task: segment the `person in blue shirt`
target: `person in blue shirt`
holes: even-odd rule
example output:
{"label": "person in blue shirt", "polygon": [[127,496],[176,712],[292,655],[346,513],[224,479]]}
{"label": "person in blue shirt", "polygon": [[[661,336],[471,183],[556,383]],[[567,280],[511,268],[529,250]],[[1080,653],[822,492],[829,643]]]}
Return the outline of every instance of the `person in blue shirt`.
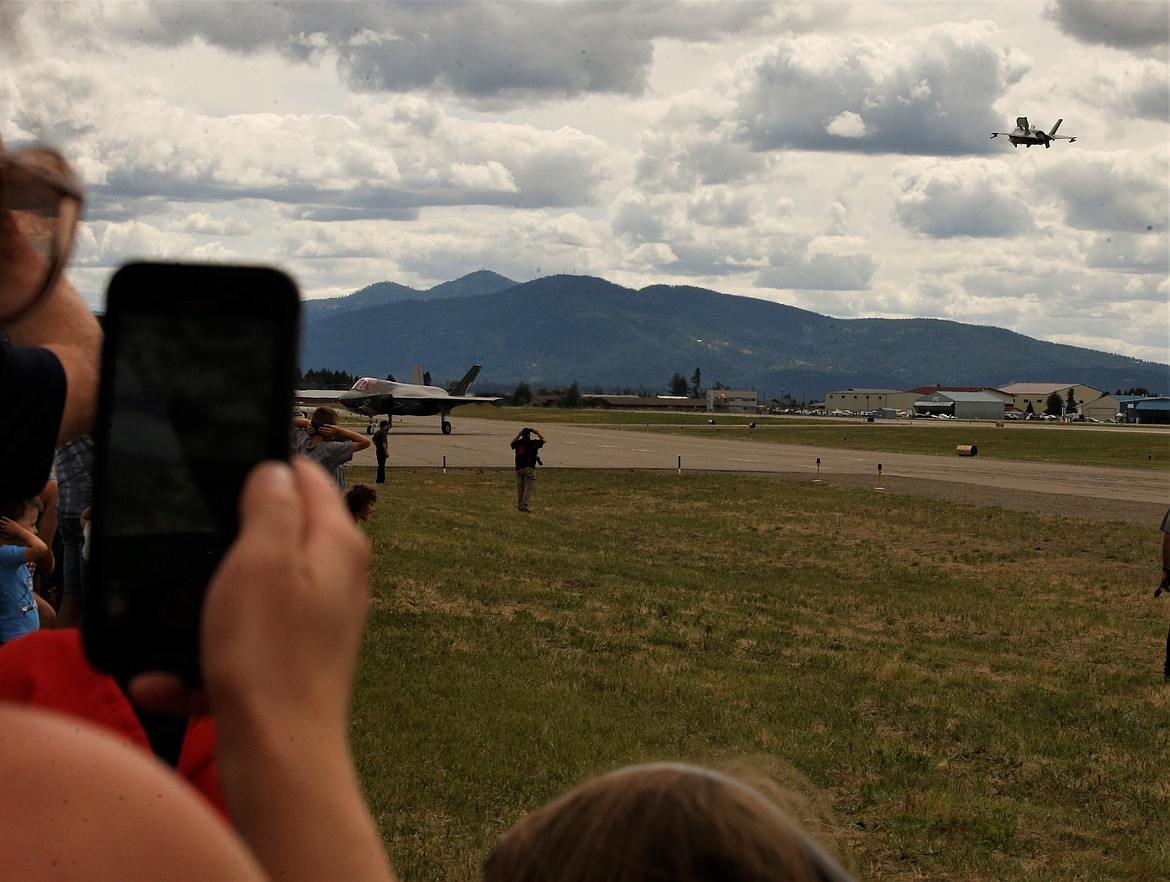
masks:
{"label": "person in blue shirt", "polygon": [[36,525],[39,512],[33,500],[18,500],[0,504],[0,598],[0,644],[37,630],[40,625],[39,604],[45,603],[33,592],[33,577],[29,566],[45,555],[48,546],[37,536]]}

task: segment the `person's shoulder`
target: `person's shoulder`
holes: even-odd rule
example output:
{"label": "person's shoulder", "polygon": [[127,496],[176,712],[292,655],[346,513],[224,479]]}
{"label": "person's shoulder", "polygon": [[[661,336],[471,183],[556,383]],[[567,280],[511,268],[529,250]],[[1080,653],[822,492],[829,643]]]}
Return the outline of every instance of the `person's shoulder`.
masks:
{"label": "person's shoulder", "polygon": [[16,569],[24,565],[25,550],[24,546],[9,544],[0,545],[0,566],[10,569]]}
{"label": "person's shoulder", "polygon": [[355,443],[351,440],[346,439],[344,440],[335,440],[324,442],[318,446],[323,456],[327,458],[332,457],[342,457],[351,455],[356,451]]}

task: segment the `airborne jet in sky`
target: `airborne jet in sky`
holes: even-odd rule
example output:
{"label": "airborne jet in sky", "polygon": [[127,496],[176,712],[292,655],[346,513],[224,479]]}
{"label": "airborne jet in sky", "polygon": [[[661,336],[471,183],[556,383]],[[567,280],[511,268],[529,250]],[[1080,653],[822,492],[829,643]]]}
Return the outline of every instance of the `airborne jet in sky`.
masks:
{"label": "airborne jet in sky", "polygon": [[411,380],[418,379],[418,383],[403,383],[366,377],[356,381],[350,390],[341,393],[337,399],[347,410],[368,416],[372,427],[375,416],[385,413],[391,422],[394,416],[415,416],[440,415],[442,434],[451,434],[452,428],[447,416],[454,407],[467,404],[496,402],[500,398],[476,396],[465,394],[483,366],[477,364],[473,366],[450,393],[444,388],[421,384],[421,370],[416,366]]}
{"label": "airborne jet in sky", "polygon": [[1067,140],[1071,143],[1076,141],[1076,136],[1057,136],[1056,133],[1063,120],[1059,118],[1049,134],[1037,128],[1030,127],[1027,117],[1018,117],[1017,122],[1017,128],[1011,133],[992,132],[991,137],[993,139],[1000,135],[1006,135],[1015,148],[1022,144],[1028,147],[1041,144],[1048,149],[1053,140]]}

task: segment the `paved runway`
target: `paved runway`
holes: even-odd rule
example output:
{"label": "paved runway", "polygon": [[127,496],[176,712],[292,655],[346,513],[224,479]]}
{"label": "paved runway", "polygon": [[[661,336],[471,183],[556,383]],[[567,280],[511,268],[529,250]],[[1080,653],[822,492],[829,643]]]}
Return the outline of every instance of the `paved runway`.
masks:
{"label": "paved runway", "polygon": [[[598,468],[715,471],[773,472],[816,478],[819,458],[821,474],[827,479],[835,475],[870,476],[877,482],[879,463],[883,479],[905,478],[970,484],[992,488],[1166,505],[1170,503],[1170,476],[1167,472],[1004,461],[977,457],[912,455],[760,443],[736,439],[749,431],[746,427],[710,427],[685,436],[576,425],[554,424],[541,428],[549,442],[542,455],[545,468]],[[455,432],[445,437],[439,432],[438,417],[396,418],[390,437],[389,466],[424,468],[512,468],[512,455],[508,445],[521,424],[462,417],[457,412],[451,417]],[[371,448],[355,456],[355,464],[375,465],[374,453]]]}

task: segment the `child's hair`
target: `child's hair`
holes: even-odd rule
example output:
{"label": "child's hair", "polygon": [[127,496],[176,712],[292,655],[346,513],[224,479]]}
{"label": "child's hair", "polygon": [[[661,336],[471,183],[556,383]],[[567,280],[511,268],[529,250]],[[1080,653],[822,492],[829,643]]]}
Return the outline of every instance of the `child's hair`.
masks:
{"label": "child's hair", "polygon": [[17,522],[22,518],[29,507],[36,509],[39,515],[44,509],[43,503],[38,497],[27,499],[21,498],[0,500],[0,516],[6,517]]}
{"label": "child's hair", "polygon": [[315,427],[323,425],[337,425],[339,421],[337,413],[335,409],[327,405],[323,405],[315,408],[310,419],[311,425]]}
{"label": "child's hair", "polygon": [[377,495],[376,491],[366,485],[358,484],[350,488],[346,494],[346,502],[350,513],[356,517],[366,506],[377,501]]}
{"label": "child's hair", "polygon": [[657,882],[840,882],[853,878],[761,791],[741,780],[701,767],[670,762],[628,767],[588,781],[520,821],[504,835],[483,866],[482,882]]}

